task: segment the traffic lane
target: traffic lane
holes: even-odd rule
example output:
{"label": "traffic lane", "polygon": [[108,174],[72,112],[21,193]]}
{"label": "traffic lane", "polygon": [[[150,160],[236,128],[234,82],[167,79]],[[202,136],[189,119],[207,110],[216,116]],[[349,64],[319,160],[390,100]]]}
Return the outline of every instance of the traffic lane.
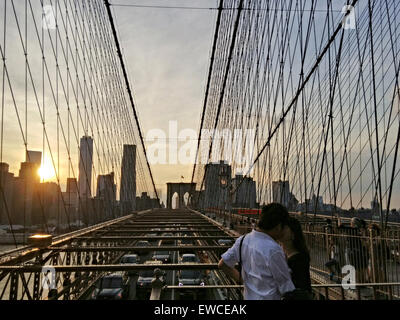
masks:
{"label": "traffic lane", "polygon": [[[138,277],[139,276],[135,275],[133,276],[129,276],[128,279],[128,296],[125,298],[128,300],[136,300],[136,285]],[[93,300],[93,293],[99,283],[101,279],[99,279],[96,283],[95,285],[94,285],[90,288],[86,297],[85,300]]]}
{"label": "traffic lane", "polygon": [[[167,270],[166,273],[166,285],[176,285],[176,270]],[[163,295],[162,298],[165,300],[174,300],[175,298],[175,292],[172,290],[166,290]],[[177,251],[173,251],[172,254],[172,263],[177,263]]]}

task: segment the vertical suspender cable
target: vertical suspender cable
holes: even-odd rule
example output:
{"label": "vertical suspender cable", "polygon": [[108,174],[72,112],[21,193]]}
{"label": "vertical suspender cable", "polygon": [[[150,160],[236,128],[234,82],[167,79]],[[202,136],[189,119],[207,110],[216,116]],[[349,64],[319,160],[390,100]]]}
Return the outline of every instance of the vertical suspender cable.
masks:
{"label": "vertical suspender cable", "polygon": [[119,58],[124,78],[127,88],[126,87],[128,94],[129,98],[132,108],[135,120],[137,126],[140,139],[143,149],[146,161],[147,166],[149,171],[153,187],[155,195],[159,203],[159,199],[155,185],[151,169],[148,159],[144,142],[141,130],[139,121],[134,103],[132,94],[126,70],[121,51],[114,22],[110,8],[110,4],[108,0],[104,0],[113,34],[117,51],[118,58]]}
{"label": "vertical suspender cable", "polygon": [[193,183],[196,167],[196,163],[199,152],[200,145],[205,113],[207,104],[209,91],[213,70],[215,54],[219,31],[222,12],[223,6],[223,0],[220,0],[218,11],[217,19],[215,29],[211,56],[207,82],[204,101],[203,106],[200,125],[196,152],[195,161],[192,174],[191,183]]}

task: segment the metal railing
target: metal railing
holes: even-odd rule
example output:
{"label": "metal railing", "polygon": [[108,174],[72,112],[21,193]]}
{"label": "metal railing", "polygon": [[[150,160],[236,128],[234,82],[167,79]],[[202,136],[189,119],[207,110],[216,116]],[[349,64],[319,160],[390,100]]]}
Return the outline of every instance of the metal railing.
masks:
{"label": "metal railing", "polygon": [[[353,289],[347,288],[342,284],[312,284],[314,300],[361,300],[372,299],[377,300],[381,299],[390,300],[399,300],[400,296],[393,295],[393,289],[400,287],[400,283],[396,282],[397,283],[366,283],[352,284]],[[151,300],[159,300],[161,295],[162,291],[169,290],[204,290],[227,289],[243,289],[244,285],[186,285],[184,286],[169,285],[165,286],[152,287]]]}
{"label": "metal railing", "polygon": [[[400,238],[398,232],[391,231],[383,236],[378,235],[372,230],[365,231],[349,228],[330,228],[327,226],[303,225],[304,233],[311,257],[311,266],[321,275],[325,275],[326,282],[340,282],[349,271],[349,267],[354,269],[356,282],[373,284],[380,283],[396,283],[400,281],[400,261],[399,257],[400,247]],[[385,293],[389,296],[400,296],[400,288],[396,287]]]}
{"label": "metal railing", "polygon": [[[349,266],[354,267],[355,275],[355,282],[375,288],[373,296],[385,296],[391,298],[400,297],[400,286],[382,285],[383,284],[391,284],[400,282],[400,227],[396,224],[392,224],[386,229],[381,232],[376,224],[369,225],[371,228],[358,229],[345,225],[339,225],[333,220],[327,224],[327,217],[317,215],[315,219],[303,214],[290,213],[301,222],[306,242],[310,252],[310,262],[312,279],[327,288],[339,286],[344,276],[348,274]],[[241,233],[250,232],[249,223],[255,225],[257,220],[252,217],[248,217],[217,210],[206,213],[216,219],[223,219],[225,215],[230,215],[234,229]],[[361,285],[356,288],[364,287]]]}

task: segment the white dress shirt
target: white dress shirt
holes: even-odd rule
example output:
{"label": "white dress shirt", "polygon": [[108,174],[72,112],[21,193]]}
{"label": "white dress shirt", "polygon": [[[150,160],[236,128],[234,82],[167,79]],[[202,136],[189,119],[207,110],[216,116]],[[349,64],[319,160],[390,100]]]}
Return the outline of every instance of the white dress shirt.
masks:
{"label": "white dress shirt", "polygon": [[[282,295],[286,292],[296,289],[291,279],[290,271],[283,251],[280,245],[268,235],[258,231],[254,230],[246,235],[242,244],[242,271],[241,273],[244,285],[244,300],[280,300]],[[236,241],[233,246],[221,256],[225,264],[232,268],[239,262],[239,250],[242,235]]]}

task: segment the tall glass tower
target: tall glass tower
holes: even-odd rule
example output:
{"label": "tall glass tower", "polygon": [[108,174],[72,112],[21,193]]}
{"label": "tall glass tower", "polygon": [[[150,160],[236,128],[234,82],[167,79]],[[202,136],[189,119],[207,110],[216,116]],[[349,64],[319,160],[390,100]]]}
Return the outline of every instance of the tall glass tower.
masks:
{"label": "tall glass tower", "polygon": [[93,139],[89,136],[83,136],[80,140],[80,147],[79,170],[79,182],[78,180],[79,188],[79,192],[81,199],[89,198],[92,196],[91,189],[92,172],[93,156]]}

